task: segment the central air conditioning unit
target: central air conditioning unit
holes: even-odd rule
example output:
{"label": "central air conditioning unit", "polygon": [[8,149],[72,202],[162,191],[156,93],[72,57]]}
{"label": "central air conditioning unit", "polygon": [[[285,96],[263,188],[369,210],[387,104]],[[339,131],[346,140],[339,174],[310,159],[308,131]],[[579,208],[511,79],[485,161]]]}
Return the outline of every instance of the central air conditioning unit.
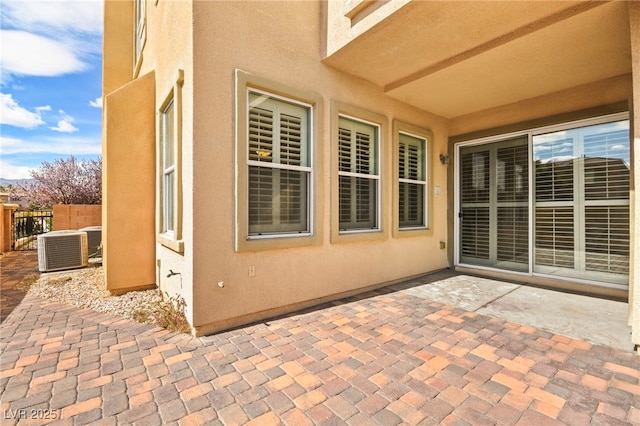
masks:
{"label": "central air conditioning unit", "polygon": [[89,258],[97,257],[101,257],[102,251],[102,245],[101,247],[102,239],[102,235],[101,226],[92,226],[88,227],[82,228],[78,231],[82,231],[87,233],[88,243],[88,254]]}
{"label": "central air conditioning unit", "polygon": [[56,271],[70,269],[79,268],[88,266],[88,240],[86,232],[67,230],[69,231],[54,231],[37,236],[38,247],[38,251],[39,271],[44,272]]}

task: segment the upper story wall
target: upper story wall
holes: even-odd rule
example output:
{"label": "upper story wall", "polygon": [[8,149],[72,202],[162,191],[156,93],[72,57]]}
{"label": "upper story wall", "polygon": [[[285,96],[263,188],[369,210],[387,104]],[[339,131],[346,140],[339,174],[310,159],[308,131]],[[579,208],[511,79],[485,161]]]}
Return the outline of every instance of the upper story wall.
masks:
{"label": "upper story wall", "polygon": [[[192,66],[193,39],[192,24],[192,1],[142,0],[138,9],[134,0],[105,0],[104,11],[103,72],[103,93],[109,94],[136,78],[152,71],[156,71],[157,87],[162,88],[164,82],[174,79],[177,69],[191,70]],[[136,10],[139,10],[140,24],[136,32]],[[139,45],[139,53],[136,55],[136,38]]]}
{"label": "upper story wall", "polygon": [[134,46],[133,29],[133,1],[105,0],[104,5],[103,63],[103,95],[108,94],[131,81],[133,77]]}

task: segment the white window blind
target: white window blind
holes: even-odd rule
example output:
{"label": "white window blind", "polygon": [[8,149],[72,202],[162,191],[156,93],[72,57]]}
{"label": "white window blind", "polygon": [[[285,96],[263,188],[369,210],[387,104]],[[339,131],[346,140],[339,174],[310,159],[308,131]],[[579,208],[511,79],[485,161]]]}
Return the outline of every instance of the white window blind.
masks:
{"label": "white window blind", "polygon": [[590,200],[599,200],[614,199],[625,200],[629,198],[630,182],[628,131],[614,131],[609,133],[585,135],[584,140],[584,153],[585,199]]}
{"label": "white window blind", "polygon": [[529,169],[528,148],[525,139],[520,139],[517,144],[497,148],[496,152],[495,189],[496,193],[497,223],[497,249],[496,258],[498,262],[514,262],[524,265],[528,264],[529,249],[528,238],[529,224],[528,205],[529,183],[528,173]]}
{"label": "white window blind", "polygon": [[505,269],[522,271],[528,269],[529,247],[529,208],[528,147],[526,138],[521,137],[513,139],[461,149],[460,185],[460,257],[466,263],[485,266],[495,266]]}
{"label": "white window blind", "polygon": [[309,126],[309,107],[256,92],[249,92],[248,128],[248,209],[249,235],[260,235],[310,232],[309,208],[310,176],[311,172]]}
{"label": "white window blind", "polygon": [[339,227],[341,231],[364,230],[378,229],[379,174],[378,169],[378,131],[376,126],[342,117],[339,120],[338,138],[339,200]]}
{"label": "white window blind", "polygon": [[[575,268],[575,256],[574,177],[575,147],[572,139],[563,137],[563,133],[556,138],[545,135],[537,137],[534,141],[535,171],[535,263],[538,267],[543,266],[569,268]],[[548,269],[537,268],[542,272]]]}
{"label": "white window blind", "polygon": [[426,140],[402,133],[399,136],[398,156],[399,184],[399,225],[401,229],[424,227],[426,226],[426,207],[425,203],[426,187]]}
{"label": "white window blind", "polygon": [[585,211],[585,247],[586,251],[585,268],[590,271],[606,272],[620,274],[629,274],[629,206],[586,206]]}
{"label": "white window blind", "polygon": [[[624,274],[629,274],[629,238],[630,151],[628,130],[617,130],[613,124],[603,128],[593,128],[594,133],[584,134],[584,182],[585,204],[585,268],[590,271]],[[606,205],[601,205],[604,199]]]}
{"label": "white window blind", "polygon": [[574,227],[574,211],[573,206],[544,207],[540,206],[535,209],[535,261],[536,265],[569,268],[574,268],[575,261],[574,258],[575,246]]}
{"label": "white window blind", "polygon": [[[543,129],[531,130],[516,138],[463,146],[459,148],[458,261],[466,264],[581,279],[610,284],[628,285],[630,230],[630,145],[628,120],[608,122],[603,119],[595,119],[590,122],[602,124],[553,126],[552,130]],[[529,174],[534,181],[529,183]]]}
{"label": "white window blind", "polygon": [[536,181],[535,202],[535,271],[596,280],[626,281],[629,269],[629,215],[630,161],[628,121],[624,121],[571,129],[534,136],[533,143]]}
{"label": "white window blind", "polygon": [[490,260],[490,224],[489,183],[489,150],[474,152],[463,152],[461,156],[461,253],[464,258],[472,258],[486,260]]}

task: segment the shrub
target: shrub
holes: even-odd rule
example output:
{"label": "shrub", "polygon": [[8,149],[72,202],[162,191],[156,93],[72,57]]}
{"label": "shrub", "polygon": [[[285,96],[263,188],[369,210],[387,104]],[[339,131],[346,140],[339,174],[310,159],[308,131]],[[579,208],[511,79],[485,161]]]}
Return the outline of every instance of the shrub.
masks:
{"label": "shrub", "polygon": [[147,308],[139,308],[133,314],[133,319],[141,323],[146,322],[151,322],[158,326],[176,332],[187,333],[191,333],[191,327],[186,317],[185,313],[186,303],[184,299],[178,295],[170,296],[165,292],[160,292],[161,300],[153,303]]}

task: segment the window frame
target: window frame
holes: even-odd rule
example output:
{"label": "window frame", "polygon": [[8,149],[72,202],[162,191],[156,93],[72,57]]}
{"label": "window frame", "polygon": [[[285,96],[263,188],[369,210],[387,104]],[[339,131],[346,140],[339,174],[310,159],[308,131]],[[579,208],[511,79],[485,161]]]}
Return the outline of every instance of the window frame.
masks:
{"label": "window frame", "polygon": [[[184,253],[184,246],[182,230],[183,199],[182,192],[181,162],[182,142],[182,89],[184,82],[184,70],[178,70],[173,86],[169,89],[163,101],[158,107],[157,120],[157,185],[158,189],[157,206],[157,239],[159,243],[168,248],[179,253]],[[173,117],[172,138],[170,146],[174,163],[167,168],[165,163],[167,146],[165,115],[169,107],[173,107]],[[170,201],[166,196],[166,174],[173,174],[172,186],[171,190],[172,196]],[[167,211],[169,207],[170,202],[172,215],[170,228],[167,222]]]}
{"label": "window frame", "polygon": [[[166,106],[160,110],[160,117],[162,153],[162,198],[162,233],[173,239],[175,231],[175,225],[173,221],[175,214],[173,199],[174,198],[173,185],[175,178],[176,167],[175,160],[175,134],[171,125],[175,126],[175,103],[172,95],[167,99]],[[171,186],[171,192],[167,191],[168,181]],[[167,153],[171,153],[170,160]],[[169,122],[174,120],[174,124]]]}
{"label": "window frame", "polygon": [[[339,114],[338,119],[338,126],[339,130],[343,129],[344,122],[350,122],[353,127],[350,129],[355,132],[358,127],[363,128],[368,128],[372,131],[371,135],[373,139],[373,150],[374,152],[369,160],[373,163],[369,168],[374,170],[368,173],[355,171],[343,171],[338,166],[338,180],[343,177],[359,179],[365,179],[375,184],[374,196],[375,204],[369,207],[369,211],[374,214],[373,225],[368,226],[357,227],[357,219],[353,222],[353,217],[358,213],[350,210],[350,228],[344,228],[342,225],[340,214],[338,220],[339,233],[344,234],[367,232],[378,232],[380,229],[380,213],[381,209],[380,202],[381,189],[380,176],[380,126],[374,123],[363,120],[344,114]],[[355,142],[350,148],[350,154],[348,159],[350,168],[358,167],[357,162],[358,157],[357,152],[358,148]],[[353,198],[357,197],[358,193],[353,193],[350,201],[350,205],[357,204]],[[341,162],[339,146],[338,153],[338,162]],[[340,206],[340,186],[338,187],[339,199],[338,203]]]}
{"label": "window frame", "polygon": [[[433,216],[432,211],[433,202],[432,193],[430,189],[432,180],[431,153],[431,146],[433,142],[433,131],[398,120],[394,120],[393,125],[393,167],[394,183],[393,206],[394,210],[393,219],[393,234],[394,238],[425,236],[429,236],[433,235],[433,227],[431,221]],[[424,153],[423,157],[424,177],[424,181],[416,181],[424,186],[423,226],[401,226],[400,221],[399,207],[400,203],[400,181],[410,181],[399,177],[399,159],[400,136],[402,134],[422,140],[424,144]]]}
{"label": "window frame", "polygon": [[[386,116],[363,109],[359,107],[333,100],[331,104],[331,139],[332,145],[331,178],[331,242],[335,244],[369,241],[380,241],[388,238],[390,226],[388,219],[392,214],[392,206],[388,204],[390,186],[387,179],[390,165],[388,151],[390,147],[387,145],[388,135],[388,122]],[[375,208],[377,215],[376,229],[364,229],[340,230],[340,218],[339,203],[340,197],[339,176],[346,175],[340,173],[339,158],[339,140],[340,122],[343,118],[373,126],[377,128],[377,197],[377,204]]]}
{"label": "window frame", "polygon": [[146,35],[147,31],[146,24],[146,0],[133,0],[133,38],[134,42],[133,51],[133,77],[135,78],[139,73],[141,67],[143,56],[143,50],[146,43]]}
{"label": "window frame", "polygon": [[[252,103],[251,95],[263,96],[267,98],[266,102],[275,103],[274,111],[286,110],[288,104],[305,109],[306,121],[306,128],[303,132],[306,146],[302,149],[307,157],[307,165],[290,165],[279,162],[265,162],[251,159],[251,151],[247,149],[246,163],[248,171],[251,167],[258,167],[275,171],[294,171],[306,173],[306,206],[303,210],[306,217],[305,231],[268,231],[269,225],[263,225],[265,230],[261,232],[251,232],[251,226],[260,228],[260,225],[251,224],[250,214],[247,215],[247,239],[279,238],[286,237],[302,237],[311,235],[313,231],[312,227],[313,219],[310,205],[313,198],[313,189],[311,183],[313,176],[313,165],[311,126],[312,105],[293,100],[259,89],[248,87],[247,92],[247,113],[249,117]],[[281,121],[274,118],[273,125],[276,129],[273,142],[273,157],[279,157],[282,139],[275,139],[280,137]],[[274,198],[279,198],[280,190],[274,184],[273,189],[275,189]],[[247,205],[251,206],[250,191],[250,185],[247,191]],[[277,219],[277,209],[272,209],[272,219]],[[248,116],[247,120],[248,124],[250,120]]]}
{"label": "window frame", "polygon": [[[322,98],[311,91],[298,89],[236,69],[235,73],[236,81],[235,103],[236,107],[235,134],[235,187],[234,208],[235,248],[237,252],[254,251],[302,247],[322,244],[322,207],[323,203],[322,176],[322,142],[321,138]],[[249,97],[251,92],[262,94],[276,100],[308,108],[308,149],[309,165],[304,168],[308,174],[307,185],[307,232],[266,233],[262,235],[249,235],[249,167],[252,163],[249,159]],[[277,164],[274,168],[288,169]]]}

